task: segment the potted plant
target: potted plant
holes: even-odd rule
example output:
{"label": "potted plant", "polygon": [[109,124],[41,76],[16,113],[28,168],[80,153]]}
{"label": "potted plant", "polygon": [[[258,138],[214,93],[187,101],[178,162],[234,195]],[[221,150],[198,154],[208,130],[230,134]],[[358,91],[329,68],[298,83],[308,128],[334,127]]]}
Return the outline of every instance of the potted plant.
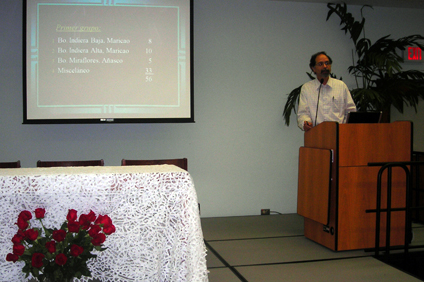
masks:
{"label": "potted plant", "polygon": [[[367,4],[361,7],[361,21],[356,21],[352,14],[347,12],[347,7],[345,3],[339,4],[330,3],[326,5],[329,9],[327,16],[327,21],[334,14],[338,16],[341,20],[340,24],[345,33],[349,33],[354,45],[352,52],[352,61],[353,65],[348,67],[348,72],[354,76],[356,83],[356,88],[350,90],[358,111],[376,110],[386,112],[384,120],[388,121],[390,116],[390,111],[391,105],[401,113],[403,113],[404,104],[413,108],[417,111],[417,107],[419,100],[424,98],[424,72],[416,70],[410,70],[404,71],[402,67],[403,59],[402,53],[410,46],[414,46],[424,49],[423,41],[424,37],[420,35],[412,35],[400,38],[396,40],[389,38],[389,35],[384,36],[373,43],[365,35],[365,19],[362,13],[363,8],[373,8]],[[296,107],[300,94],[301,85],[290,93],[284,109],[283,115],[286,125],[290,125],[290,117],[292,112],[296,112]],[[308,73],[311,79],[315,79],[312,75]]]}

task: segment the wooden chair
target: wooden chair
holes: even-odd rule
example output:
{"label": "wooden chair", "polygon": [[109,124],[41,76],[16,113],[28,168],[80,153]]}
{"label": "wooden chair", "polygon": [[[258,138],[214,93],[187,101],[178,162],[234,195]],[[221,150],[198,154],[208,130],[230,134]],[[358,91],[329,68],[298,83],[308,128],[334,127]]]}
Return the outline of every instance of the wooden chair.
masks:
{"label": "wooden chair", "polygon": [[21,166],[19,159],[18,161],[14,162],[0,162],[0,168],[20,168]]}
{"label": "wooden chair", "polygon": [[188,166],[187,162],[187,158],[183,158],[179,159],[169,159],[149,160],[130,160],[122,159],[121,164],[122,166],[143,165],[157,165],[166,164],[175,165],[185,170],[187,170]]}
{"label": "wooden chair", "polygon": [[37,167],[60,167],[79,166],[104,166],[104,161],[105,160],[102,159],[98,160],[93,160],[73,161],[40,161],[42,160],[37,161]]}

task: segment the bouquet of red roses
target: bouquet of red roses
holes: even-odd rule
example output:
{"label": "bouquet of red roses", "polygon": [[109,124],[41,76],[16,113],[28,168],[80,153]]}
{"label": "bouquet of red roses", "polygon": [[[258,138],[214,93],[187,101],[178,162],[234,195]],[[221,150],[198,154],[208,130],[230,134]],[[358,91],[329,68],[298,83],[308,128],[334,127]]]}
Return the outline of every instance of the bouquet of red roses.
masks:
{"label": "bouquet of red roses", "polygon": [[87,266],[87,260],[97,257],[97,255],[91,253],[93,250],[104,251],[103,244],[106,240],[106,236],[115,232],[115,227],[108,215],[99,215],[98,218],[92,210],[87,214],[81,214],[78,219],[77,210],[69,210],[65,221],[59,229],[51,229],[44,226],[42,220],[47,212],[42,208],[35,209],[35,218],[40,221],[41,228],[31,228],[30,220],[32,219],[32,214],[28,211],[23,211],[19,214],[17,223],[18,231],[12,239],[13,245],[13,253],[7,254],[6,260],[11,262],[24,261],[25,265],[22,270],[28,278],[30,273],[40,281],[48,280],[53,281],[65,281],[84,276],[92,276]]}

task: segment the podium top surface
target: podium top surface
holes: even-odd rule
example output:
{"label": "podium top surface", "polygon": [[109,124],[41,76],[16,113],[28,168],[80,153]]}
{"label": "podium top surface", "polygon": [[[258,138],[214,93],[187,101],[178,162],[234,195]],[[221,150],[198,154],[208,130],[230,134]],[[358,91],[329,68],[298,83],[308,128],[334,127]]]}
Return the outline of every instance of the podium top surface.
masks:
{"label": "podium top surface", "polygon": [[322,148],[334,150],[340,166],[351,166],[366,165],[371,162],[410,161],[412,150],[412,123],[408,121],[398,121],[390,123],[356,124],[339,124],[335,122],[326,122],[322,123],[305,133],[305,147]]}

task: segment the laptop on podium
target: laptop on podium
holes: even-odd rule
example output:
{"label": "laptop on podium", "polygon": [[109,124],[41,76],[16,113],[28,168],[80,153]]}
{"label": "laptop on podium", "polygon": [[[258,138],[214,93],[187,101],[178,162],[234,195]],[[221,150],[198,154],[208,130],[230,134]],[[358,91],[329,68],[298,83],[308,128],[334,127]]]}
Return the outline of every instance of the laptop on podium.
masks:
{"label": "laptop on podium", "polygon": [[380,123],[382,115],[382,111],[375,111],[365,112],[362,111],[358,112],[349,112],[347,116],[347,119],[346,123]]}

